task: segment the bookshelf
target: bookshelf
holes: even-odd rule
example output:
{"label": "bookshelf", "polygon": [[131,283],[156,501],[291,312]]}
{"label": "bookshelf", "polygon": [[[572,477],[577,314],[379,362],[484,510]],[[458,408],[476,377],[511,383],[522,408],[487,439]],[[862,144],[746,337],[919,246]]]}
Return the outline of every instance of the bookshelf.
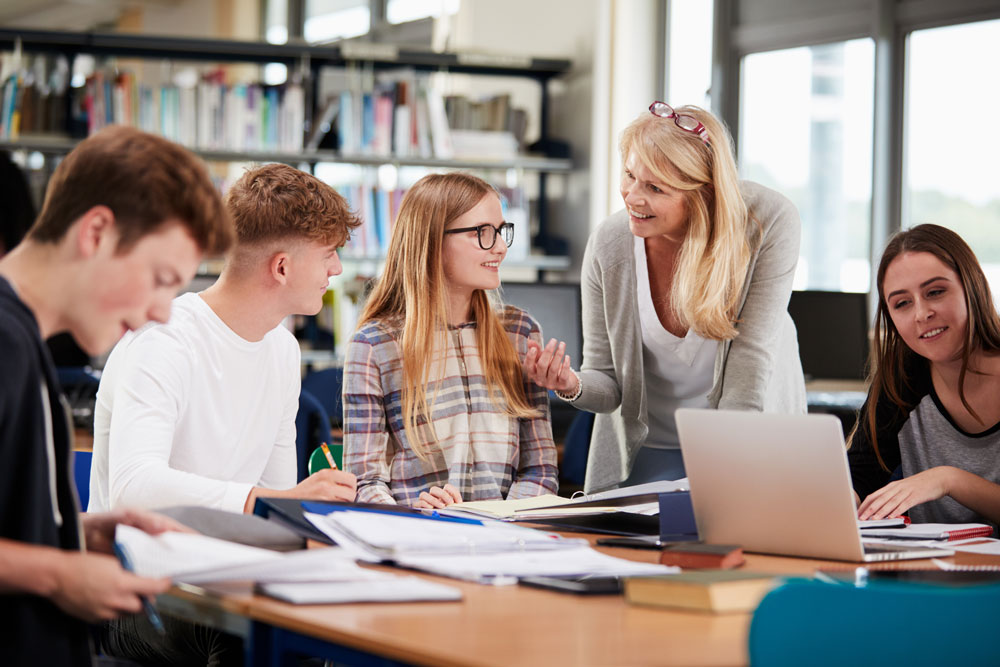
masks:
{"label": "bookshelf", "polygon": [[[529,56],[464,53],[440,53],[392,45],[342,43],[330,45],[289,44],[106,33],[27,30],[0,28],[0,51],[18,51],[22,53],[60,55],[68,60],[70,73],[74,59],[81,54],[102,58],[106,57],[208,63],[285,63],[302,89],[301,120],[292,130],[301,129],[302,140],[298,145],[305,146],[313,113],[322,113],[319,87],[323,72],[329,68],[351,68],[371,72],[401,70],[416,73],[444,72],[475,75],[513,77],[532,80],[540,84],[540,136],[536,146],[551,147],[548,121],[550,81],[570,70],[568,60],[535,58]],[[223,162],[279,161],[298,165],[341,164],[372,168],[384,166],[459,169],[493,172],[514,170],[518,175],[530,175],[537,183],[535,211],[532,216],[538,229],[533,241],[534,247],[548,248],[547,205],[547,177],[552,174],[568,174],[574,167],[568,158],[520,154],[492,159],[453,158],[424,155],[377,154],[323,149],[276,148],[272,147],[232,150],[184,140],[191,149],[208,161]],[[31,151],[56,156],[70,151],[87,129],[70,125],[72,98],[67,87],[65,106],[66,132],[22,135],[0,140],[0,149]],[[513,264],[537,269],[541,272],[568,268],[568,257],[532,254],[511,260]],[[378,256],[368,252],[344,260],[351,262],[380,261]]]}

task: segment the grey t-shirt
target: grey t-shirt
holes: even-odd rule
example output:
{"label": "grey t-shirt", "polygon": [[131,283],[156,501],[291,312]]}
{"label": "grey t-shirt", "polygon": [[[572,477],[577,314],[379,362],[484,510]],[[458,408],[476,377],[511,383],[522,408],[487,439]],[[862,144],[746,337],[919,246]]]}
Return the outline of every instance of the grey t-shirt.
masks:
{"label": "grey t-shirt", "polygon": [[[978,434],[968,434],[955,425],[932,392],[924,397],[912,411],[898,434],[903,476],[907,477],[936,466],[950,465],[975,474],[994,483],[1000,483],[1000,423]],[[917,505],[910,510],[909,514],[913,522],[941,522],[950,523],[987,522],[985,518],[946,495],[937,500]]]}

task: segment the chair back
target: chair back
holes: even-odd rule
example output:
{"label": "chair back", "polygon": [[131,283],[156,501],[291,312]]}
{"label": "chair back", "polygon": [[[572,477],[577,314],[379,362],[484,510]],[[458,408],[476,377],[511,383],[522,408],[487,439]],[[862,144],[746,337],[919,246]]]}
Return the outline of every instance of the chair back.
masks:
{"label": "chair back", "polygon": [[927,664],[998,665],[998,653],[992,639],[1000,622],[1000,584],[954,586],[893,582],[871,582],[863,587],[806,580],[791,580],[766,595],[752,617],[749,636],[749,663],[755,667],[806,665],[849,665]]}
{"label": "chair back", "polygon": [[591,437],[594,421],[594,413],[579,410],[574,417],[565,437],[562,463],[560,469],[561,481],[569,484],[581,486],[584,484]]}
{"label": "chair back", "polygon": [[310,373],[302,380],[302,390],[310,393],[320,402],[328,415],[333,420],[332,425],[340,425],[343,421],[342,398],[343,368],[328,368]]}
{"label": "chair back", "polygon": [[309,391],[304,388],[300,391],[299,407],[295,422],[296,430],[297,477],[300,482],[308,476],[308,459],[313,450],[323,442],[330,440],[330,418],[322,403]]}
{"label": "chair back", "polygon": [[84,451],[76,450],[72,452],[73,460],[74,480],[81,511],[86,512],[88,507],[89,499],[91,469],[93,454],[91,451]]}

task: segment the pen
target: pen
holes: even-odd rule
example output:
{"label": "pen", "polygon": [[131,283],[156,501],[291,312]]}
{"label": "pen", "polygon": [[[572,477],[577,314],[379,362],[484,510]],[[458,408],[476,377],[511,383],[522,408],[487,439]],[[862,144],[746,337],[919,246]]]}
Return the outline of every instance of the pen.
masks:
{"label": "pen", "polygon": [[320,446],[326,457],[331,469],[337,470],[338,467],[326,442],[322,442]]}
{"label": "pen", "polygon": [[[143,609],[149,621],[152,626],[160,636],[166,636],[166,631],[162,619],[147,596],[141,596]],[[127,555],[118,542],[114,542],[112,546],[114,553],[119,560],[123,568],[130,572],[135,572],[130,560]]]}

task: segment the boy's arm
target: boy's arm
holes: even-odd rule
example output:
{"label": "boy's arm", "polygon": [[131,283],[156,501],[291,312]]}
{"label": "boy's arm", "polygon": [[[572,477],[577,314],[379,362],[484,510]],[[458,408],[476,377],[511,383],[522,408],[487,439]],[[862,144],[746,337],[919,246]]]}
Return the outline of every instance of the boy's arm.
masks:
{"label": "boy's arm", "polygon": [[176,426],[190,390],[191,358],[182,341],[166,332],[164,327],[156,327],[139,334],[122,353],[115,370],[114,396],[108,443],[108,496],[110,509],[126,506],[144,508],[194,504],[241,512],[252,488],[252,484],[219,480],[170,468]]}
{"label": "boy's arm", "polygon": [[0,538],[0,593],[25,593],[48,598],[65,612],[90,622],[112,619],[124,613],[136,613],[141,611],[141,596],[150,596],[165,592],[170,586],[170,580],[140,577],[124,570],[113,556],[73,551],[66,551],[52,547],[33,545]]}

